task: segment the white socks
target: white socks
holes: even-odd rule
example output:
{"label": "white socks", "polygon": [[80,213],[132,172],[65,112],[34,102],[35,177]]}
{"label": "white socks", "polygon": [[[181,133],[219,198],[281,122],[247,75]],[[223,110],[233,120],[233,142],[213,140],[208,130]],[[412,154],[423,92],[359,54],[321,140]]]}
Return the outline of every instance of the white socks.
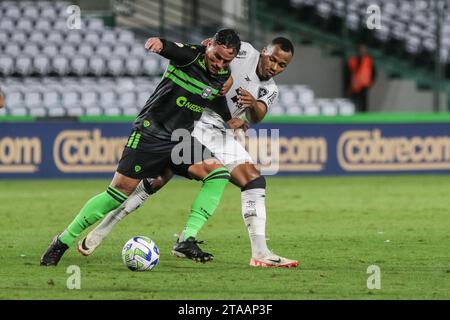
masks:
{"label": "white socks", "polygon": [[241,192],[242,206],[242,213],[244,222],[247,227],[251,244],[253,258],[260,258],[266,255],[270,252],[266,244],[266,237],[265,233],[266,219],[265,196],[265,189],[260,188],[258,189],[251,189]]}
{"label": "white socks", "polygon": [[144,187],[142,180],[135,190],[128,198],[126,202],[116,209],[108,213],[102,221],[90,232],[86,238],[86,244],[88,247],[93,246],[98,246],[101,242],[112,230],[114,226],[126,216],[140,207],[146,200],[150,195],[146,191]]}

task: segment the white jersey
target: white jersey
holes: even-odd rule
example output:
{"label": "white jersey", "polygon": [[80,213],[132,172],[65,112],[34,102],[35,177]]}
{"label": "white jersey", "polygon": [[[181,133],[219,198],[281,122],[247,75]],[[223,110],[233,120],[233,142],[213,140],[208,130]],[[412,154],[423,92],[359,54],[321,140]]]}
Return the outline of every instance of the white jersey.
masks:
{"label": "white jersey", "polygon": [[[237,89],[241,87],[250,92],[257,100],[265,103],[268,108],[273,104],[278,95],[278,88],[273,80],[261,81],[256,74],[256,70],[259,59],[260,53],[256,50],[248,43],[242,42],[241,49],[237,57],[231,63],[231,72],[233,79],[233,85],[226,96],[228,108],[231,116],[235,118],[240,116],[246,111],[237,102]],[[236,140],[232,130],[226,130],[226,124],[219,115],[207,107],[203,113],[200,120],[195,125],[192,135],[196,138],[213,153],[216,158],[231,172],[237,166],[244,163],[253,163],[253,160],[241,143]]]}
{"label": "white jersey", "polygon": [[[233,78],[233,84],[226,96],[227,104],[231,117],[236,118],[241,116],[245,112],[245,108],[238,104],[238,89],[241,87],[250,92],[250,94],[258,100],[266,104],[268,109],[275,101],[278,95],[278,89],[273,79],[266,81],[261,81],[257,75],[256,72],[260,54],[250,43],[242,42],[240,51],[230,64],[231,74]],[[227,127],[219,115],[207,107],[202,115],[200,121],[224,128]]]}

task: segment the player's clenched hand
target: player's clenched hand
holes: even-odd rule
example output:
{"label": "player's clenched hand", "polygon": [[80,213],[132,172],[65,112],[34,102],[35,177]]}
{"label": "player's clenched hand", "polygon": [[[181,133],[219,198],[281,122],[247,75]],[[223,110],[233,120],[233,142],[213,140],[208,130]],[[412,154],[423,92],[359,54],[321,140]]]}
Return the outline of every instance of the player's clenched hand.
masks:
{"label": "player's clenched hand", "polygon": [[163,48],[163,44],[161,40],[160,39],[156,37],[152,37],[147,40],[145,44],[145,49],[155,53],[160,53]]}
{"label": "player's clenched hand", "polygon": [[206,38],[208,39],[204,39],[201,43],[202,46],[207,46],[212,42],[212,38]]}
{"label": "player's clenched hand", "polygon": [[241,87],[240,89],[239,87],[238,103],[243,106],[241,107],[248,108],[255,108],[257,104],[257,100],[251,95],[251,93]]}
{"label": "player's clenched hand", "polygon": [[248,122],[247,122],[242,119],[238,118],[232,118],[231,120],[227,121],[228,126],[232,129],[236,130],[238,129],[242,129],[244,132],[248,130],[249,126]]}

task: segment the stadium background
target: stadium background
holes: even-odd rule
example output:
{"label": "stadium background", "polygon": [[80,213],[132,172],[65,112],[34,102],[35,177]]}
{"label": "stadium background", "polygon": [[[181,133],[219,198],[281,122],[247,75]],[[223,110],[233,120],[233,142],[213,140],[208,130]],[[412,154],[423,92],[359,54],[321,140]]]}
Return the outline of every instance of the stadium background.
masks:
{"label": "stadium background", "polygon": [[[300,272],[259,274],[260,284],[246,282],[247,274],[237,266],[247,264],[247,240],[237,212],[231,222],[219,213],[204,235],[218,243],[212,248],[226,258],[237,258],[239,262],[216,270],[224,282],[215,291],[163,289],[167,281],[181,281],[176,274],[171,280],[161,271],[152,288],[140,293],[147,298],[261,298],[265,299],[336,298],[449,298],[448,287],[442,287],[442,278],[448,279],[448,201],[447,175],[450,171],[449,56],[450,39],[447,1],[315,0],[236,0],[232,1],[182,0],[75,1],[0,1],[0,85],[5,95],[5,107],[0,110],[0,198],[3,204],[3,240],[8,239],[2,251],[3,257],[15,256],[2,272],[2,280],[16,272],[20,274],[12,285],[2,281],[1,297],[39,298],[43,287],[53,289],[40,297],[47,298],[128,298],[129,290],[120,291],[110,283],[104,291],[96,291],[109,279],[91,280],[89,295],[68,295],[56,286],[64,287],[66,276],[30,271],[53,232],[67,223],[76,209],[88,198],[103,188],[107,180],[57,180],[53,178],[110,178],[130,129],[130,124],[160,79],[165,67],[164,60],[145,51],[143,45],[148,36],[161,36],[179,42],[197,43],[224,26],[236,28],[243,39],[259,50],[275,36],[285,35],[294,41],[296,54],[288,69],[276,79],[280,89],[279,100],[259,128],[280,130],[280,174],[292,177],[268,179],[268,199],[269,234],[282,236],[273,238],[274,247],[282,253],[300,255],[307,261]],[[352,102],[343,96],[344,63],[360,41],[366,44],[377,65],[378,77],[369,99],[370,112],[358,115]],[[176,231],[184,217],[195,184],[180,180],[166,188],[184,196],[174,209],[161,204],[152,211],[157,222],[147,224],[141,216],[110,237],[120,244],[136,232],[149,233],[148,229],[164,230],[164,236],[151,234],[161,247],[170,247],[172,241],[165,233]],[[365,287],[367,265],[374,262],[391,271],[384,292],[374,293]],[[112,255],[120,251],[110,241],[97,261],[90,259],[92,272],[101,271]],[[368,7],[376,3],[381,10],[381,29],[367,29]],[[242,234],[235,245],[240,254],[221,251],[226,246],[227,228],[235,227]],[[237,191],[232,189],[220,211],[240,211]],[[31,251],[32,261],[23,262],[22,252],[29,250],[26,231],[37,235]],[[161,264],[176,273],[178,267],[163,253]],[[240,278],[242,289],[235,291],[226,279]],[[77,13],[72,4],[80,7],[81,23],[78,30],[72,16]],[[178,214],[168,224],[163,212],[174,210]],[[280,278],[269,290],[262,284],[273,277]],[[14,231],[24,222],[26,227],[18,241]],[[160,197],[171,203],[173,196],[163,189]],[[196,282],[203,278],[193,270],[187,269]],[[385,247],[389,241],[401,243],[396,249]],[[69,258],[69,263],[80,263],[74,252]],[[128,279],[130,286],[140,286],[137,279]],[[110,274],[119,275],[123,270],[118,267]],[[207,266],[199,266],[200,272],[205,272]],[[358,177],[337,177],[346,175],[362,175]]]}

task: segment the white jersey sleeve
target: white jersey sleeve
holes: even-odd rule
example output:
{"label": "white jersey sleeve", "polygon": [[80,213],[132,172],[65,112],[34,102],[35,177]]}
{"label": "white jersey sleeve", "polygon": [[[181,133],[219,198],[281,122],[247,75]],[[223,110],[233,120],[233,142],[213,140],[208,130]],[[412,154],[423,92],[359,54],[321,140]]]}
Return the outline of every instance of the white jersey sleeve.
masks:
{"label": "white jersey sleeve", "polygon": [[257,101],[261,101],[265,104],[267,108],[270,108],[275,102],[278,97],[279,92],[277,86],[273,80],[269,80],[260,86],[258,92]]}

